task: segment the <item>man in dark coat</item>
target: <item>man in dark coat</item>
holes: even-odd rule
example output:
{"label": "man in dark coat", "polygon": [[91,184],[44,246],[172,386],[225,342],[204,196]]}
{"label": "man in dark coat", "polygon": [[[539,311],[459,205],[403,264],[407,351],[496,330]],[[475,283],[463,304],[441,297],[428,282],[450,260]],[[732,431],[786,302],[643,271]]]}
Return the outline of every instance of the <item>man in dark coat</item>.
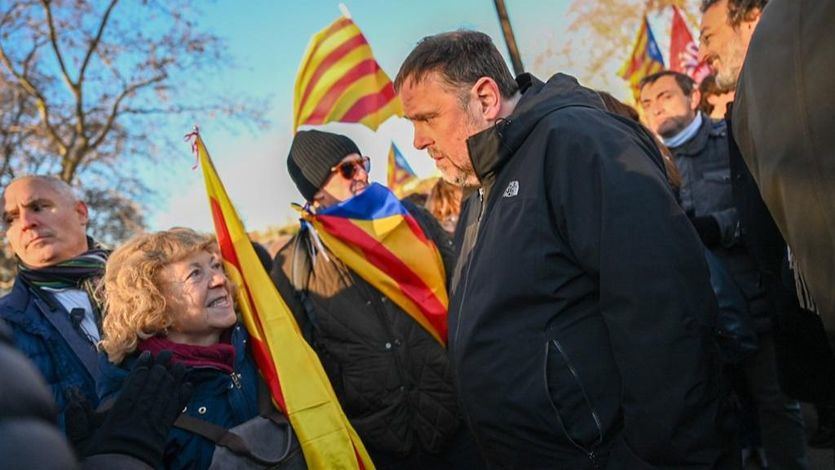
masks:
{"label": "man in dark coat", "polygon": [[4,226],[7,239],[18,260],[18,271],[12,291],[0,300],[0,316],[10,327],[15,344],[37,367],[50,387],[59,411],[59,425],[64,428],[64,410],[68,402],[68,394],[77,391],[93,406],[97,403],[96,386],[98,372],[96,344],[100,339],[100,316],[98,307],[91,294],[96,280],[103,272],[107,253],[86,236],[88,217],[86,204],[77,199],[69,185],[59,179],[48,176],[25,176],[12,181],[5,189],[2,196]]}
{"label": "man in dark coat", "polygon": [[[291,239],[275,256],[271,277],[299,323],[306,338],[318,355],[346,414],[368,450],[377,468],[407,469],[434,468],[479,468],[483,465],[470,435],[462,422],[452,382],[452,374],[444,346],[393,301],[360,276],[319,241],[312,228],[305,228]],[[369,161],[348,137],[309,129],[295,135],[287,162],[289,172],[298,189],[315,211],[350,199],[368,188]],[[434,242],[442,255],[446,274],[453,264],[451,239],[428,212],[404,200],[403,205],[416,220],[427,237]]]}
{"label": "man in dark coat", "polygon": [[772,0],[764,10],[747,49],[734,104],[734,134],[747,165],[758,184],[764,200],[791,249],[794,262],[808,289],[808,297],[814,304],[829,332],[835,335],[835,195],[835,95],[829,77],[835,66],[835,32],[832,27],[835,16],[835,1]]}
{"label": "man in dark coat", "polygon": [[711,329],[717,309],[700,240],[667,185],[661,156],[650,135],[636,123],[607,113],[598,94],[579,85],[574,78],[559,73],[545,83],[528,74],[513,80],[502,57],[488,36],[478,32],[460,31],[424,38],[403,63],[395,82],[407,117],[415,126],[414,146],[427,150],[446,179],[470,190],[455,235],[460,252],[451,287],[449,349],[462,405],[477,442],[491,465],[506,468],[636,469],[647,468],[716,468],[722,465],[728,436],[720,428],[719,366]]}
{"label": "man in dark coat", "polygon": [[[721,86],[736,90],[734,105],[726,117],[731,124],[730,155],[735,197],[740,213],[743,236],[764,273],[764,283],[778,310],[776,336],[782,387],[791,395],[831,407],[835,393],[835,361],[824,330],[824,324],[830,337],[835,333],[835,298],[832,287],[835,277],[835,206],[831,195],[835,184],[835,161],[832,157],[832,147],[823,141],[835,126],[835,96],[823,71],[830,70],[835,63],[835,41],[831,24],[835,17],[835,0],[815,2],[768,0],[703,0],[702,9],[700,53],[722,79]],[[832,432],[832,411],[819,414],[820,431]],[[792,250],[787,254],[786,241]]]}
{"label": "man in dark coat", "polygon": [[766,290],[763,273],[746,245],[741,228],[749,226],[741,222],[734,197],[733,180],[730,166],[728,137],[724,121],[713,121],[698,110],[701,98],[693,80],[685,75],[670,70],[646,76],[641,82],[641,103],[651,129],[658,134],[670,150],[682,180],[680,192],[682,207],[691,219],[705,246],[720,259],[744,297],[757,332],[759,347],[756,353],[741,362],[738,369],[746,390],[758,412],[763,444],[768,462],[778,468],[807,468],[808,464],[805,453],[804,426],[799,403],[784,394],[779,384],[772,321],[776,309]]}

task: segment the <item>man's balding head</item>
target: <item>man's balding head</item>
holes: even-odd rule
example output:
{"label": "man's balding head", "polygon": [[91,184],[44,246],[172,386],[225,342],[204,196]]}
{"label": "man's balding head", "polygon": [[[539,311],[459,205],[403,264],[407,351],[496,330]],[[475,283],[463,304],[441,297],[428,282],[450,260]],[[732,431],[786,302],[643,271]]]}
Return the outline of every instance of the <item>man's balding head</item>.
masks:
{"label": "man's balding head", "polygon": [[46,267],[73,258],[87,251],[86,229],[88,221],[88,213],[86,205],[78,199],[70,186],[61,180],[51,176],[33,175],[17,178],[8,184],[0,198],[3,206],[3,223],[6,235],[13,251],[24,264],[33,268]]}

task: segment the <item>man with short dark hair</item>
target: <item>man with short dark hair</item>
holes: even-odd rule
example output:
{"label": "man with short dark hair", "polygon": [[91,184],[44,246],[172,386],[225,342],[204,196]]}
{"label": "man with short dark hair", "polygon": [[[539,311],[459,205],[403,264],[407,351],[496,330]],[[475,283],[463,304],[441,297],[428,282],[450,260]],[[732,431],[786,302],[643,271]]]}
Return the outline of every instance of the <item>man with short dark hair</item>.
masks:
{"label": "man with short dark hair", "polygon": [[[372,276],[353,256],[344,256],[326,230],[307,223],[275,256],[271,277],[296,318],[305,337],[319,357],[345,413],[368,450],[377,469],[476,469],[483,466],[471,436],[461,419],[445,346],[384,284],[386,280],[376,270]],[[407,201],[398,201],[392,193],[378,184],[369,184],[370,158],[362,156],[356,144],[346,136],[315,130],[302,130],[296,134],[287,161],[289,174],[309,206],[309,218],[324,216],[343,207],[360,220],[371,220],[378,211],[403,208],[416,223],[411,228],[401,227],[410,233],[417,233],[440,252],[441,257],[421,259],[424,274],[437,268],[439,288],[445,291],[445,274],[451,271],[453,257],[451,241],[430,213]],[[371,242],[382,247],[383,253],[368,246],[350,245],[366,259],[377,256],[377,267],[383,267],[393,255],[397,259],[396,241],[375,240]],[[361,228],[343,225],[331,234],[346,241]],[[409,280],[411,291],[426,294],[418,285],[429,279]],[[395,272],[410,271],[410,264],[396,262]],[[404,239],[401,232],[391,231],[391,239]],[[406,249],[417,251],[418,246],[410,245]],[[395,218],[387,214],[388,226]],[[391,279],[400,279],[394,272]],[[417,305],[419,296],[413,296]]]}
{"label": "man with short dark hair", "polygon": [[14,180],[6,187],[2,195],[3,221],[6,237],[18,261],[18,272],[12,291],[0,300],[0,317],[9,324],[15,345],[33,361],[49,385],[60,412],[59,423],[64,428],[64,411],[70,394],[77,390],[93,406],[98,402],[95,385],[98,375],[96,343],[100,340],[100,309],[92,294],[95,282],[103,273],[108,252],[99,247],[86,233],[88,218],[87,206],[76,198],[70,186],[57,178],[49,176],[25,176]]}
{"label": "man with short dark hair", "polygon": [[641,83],[641,103],[650,127],[670,150],[682,179],[680,194],[682,207],[691,219],[704,244],[722,263],[743,295],[758,336],[759,350],[739,364],[739,372],[758,412],[763,446],[769,464],[781,469],[807,467],[802,416],[799,403],[785,395],[780,388],[775,357],[772,319],[776,308],[768,296],[760,268],[745,244],[733,195],[727,131],[725,121],[713,121],[698,110],[701,98],[691,77],[666,70],[644,78]]}
{"label": "man with short dark hair", "polygon": [[715,468],[724,464],[726,434],[718,427],[721,413],[717,358],[711,330],[717,310],[700,241],[667,185],[661,156],[650,135],[638,124],[607,113],[598,94],[560,73],[544,83],[526,73],[514,80],[490,37],[480,32],[457,31],[424,38],[404,61],[395,81],[407,117],[414,125],[414,146],[428,151],[445,179],[464,187],[468,194],[455,235],[460,255],[453,274],[449,321],[449,352],[464,413],[489,464],[502,468],[632,469],[641,468]]}

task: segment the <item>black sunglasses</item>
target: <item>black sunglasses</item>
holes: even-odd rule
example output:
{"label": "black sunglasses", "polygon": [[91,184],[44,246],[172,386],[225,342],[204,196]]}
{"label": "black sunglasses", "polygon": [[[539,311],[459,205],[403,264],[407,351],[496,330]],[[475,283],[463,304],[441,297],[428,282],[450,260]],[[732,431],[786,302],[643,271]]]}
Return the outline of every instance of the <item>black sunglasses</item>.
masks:
{"label": "black sunglasses", "polygon": [[346,179],[352,179],[355,175],[358,168],[362,166],[366,173],[370,173],[371,165],[370,157],[362,156],[360,159],[343,162],[338,165],[331,168],[331,172],[339,171],[340,174]]}

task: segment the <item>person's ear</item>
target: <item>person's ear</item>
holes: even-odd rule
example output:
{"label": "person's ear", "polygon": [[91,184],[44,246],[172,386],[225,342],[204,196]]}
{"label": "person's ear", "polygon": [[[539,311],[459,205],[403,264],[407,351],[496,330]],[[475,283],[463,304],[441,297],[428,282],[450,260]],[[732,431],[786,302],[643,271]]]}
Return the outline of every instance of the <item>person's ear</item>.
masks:
{"label": "person's ear", "polygon": [[76,201],[74,209],[78,215],[81,222],[85,227],[88,225],[89,219],[88,207],[85,203],[81,201]]}
{"label": "person's ear", "polygon": [[692,111],[698,112],[701,102],[701,93],[698,89],[694,89],[691,94],[690,101],[690,107]]}
{"label": "person's ear", "polygon": [[489,122],[495,121],[500,113],[502,99],[498,84],[491,77],[482,77],[472,86],[472,91],[477,100],[478,110],[482,117]]}

